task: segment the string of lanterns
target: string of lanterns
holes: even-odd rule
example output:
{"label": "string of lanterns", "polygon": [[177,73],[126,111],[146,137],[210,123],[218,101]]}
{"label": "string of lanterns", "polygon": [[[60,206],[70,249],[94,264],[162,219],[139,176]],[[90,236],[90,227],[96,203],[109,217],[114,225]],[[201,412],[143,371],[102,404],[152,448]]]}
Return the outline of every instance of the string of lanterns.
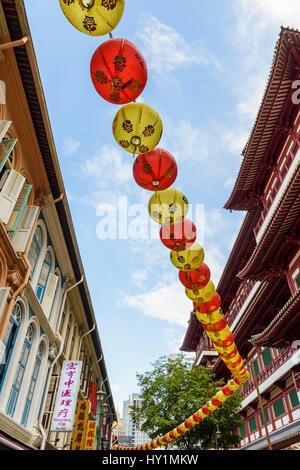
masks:
{"label": "string of lanterns", "polygon": [[99,46],[92,56],[90,67],[91,80],[96,90],[102,98],[113,104],[122,106],[115,115],[112,126],[113,135],[117,143],[126,151],[132,154],[135,159],[133,165],[133,177],[139,186],[153,193],[149,201],[148,209],[150,217],[160,225],[160,240],[170,251],[170,260],[179,271],[179,280],[185,288],[185,294],[192,301],[196,315],[223,361],[234,377],[207,403],[181,424],[165,435],[149,443],[135,447],[114,446],[113,450],[152,450],[166,445],[189,431],[212,413],[248,380],[249,374],[237,349],[234,337],[221,310],[221,300],[212,281],[209,267],[203,262],[205,256],[203,248],[196,240],[197,236],[195,224],[187,218],[189,206],[186,196],[180,191],[171,187],[177,178],[178,170],[176,160],[168,151],[157,147],[163,131],[162,121],[157,111],[147,104],[135,102],[146,86],[148,76],[146,62],[137,47],[126,39],[114,39],[111,33],[120,22],[125,6],[125,0],[58,0],[63,12],[72,25],[83,33],[94,36],[110,35],[110,39]]}

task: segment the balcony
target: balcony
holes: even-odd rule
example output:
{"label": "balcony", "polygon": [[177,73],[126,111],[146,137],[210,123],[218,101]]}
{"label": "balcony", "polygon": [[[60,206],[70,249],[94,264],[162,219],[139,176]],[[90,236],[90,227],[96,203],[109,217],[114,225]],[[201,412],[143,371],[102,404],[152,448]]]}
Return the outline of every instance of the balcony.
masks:
{"label": "balcony", "polygon": [[234,306],[230,312],[227,316],[227,321],[230,328],[237,317],[254,287],[255,283],[255,281],[249,281],[245,286],[234,305]]}
{"label": "balcony", "polygon": [[294,172],[299,164],[299,151],[295,154],[290,151],[286,156],[283,162],[278,170],[275,174],[271,188],[264,203],[264,208],[256,226],[254,229],[254,233],[257,243],[259,243],[260,238],[272,215],[274,211],[277,207],[280,202],[280,199],[285,192],[291,178]]}
{"label": "balcony", "polygon": [[196,350],[196,365],[213,365],[216,361],[218,358],[218,353],[213,346],[213,344],[211,340],[206,336],[205,332],[200,339],[198,346]]}
{"label": "balcony", "polygon": [[[258,374],[257,379],[259,385],[263,383],[270,377],[283,365],[292,357],[295,352],[294,348],[288,348],[282,351],[280,355],[273,359],[273,361]],[[247,386],[241,393],[244,399],[248,397],[250,394],[256,390],[254,381],[250,379]]]}

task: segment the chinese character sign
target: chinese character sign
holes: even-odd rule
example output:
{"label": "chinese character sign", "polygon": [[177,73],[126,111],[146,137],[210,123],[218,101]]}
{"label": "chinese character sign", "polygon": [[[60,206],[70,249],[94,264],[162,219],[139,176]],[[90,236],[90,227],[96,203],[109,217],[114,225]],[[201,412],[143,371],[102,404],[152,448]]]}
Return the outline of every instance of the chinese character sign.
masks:
{"label": "chinese character sign", "polygon": [[88,423],[86,437],[85,446],[85,450],[94,450],[95,439],[96,435],[96,421],[94,420],[89,420]]}
{"label": "chinese character sign", "polygon": [[89,400],[80,400],[77,407],[76,418],[74,429],[72,444],[72,450],[84,450],[85,445],[85,441],[87,429],[88,416],[90,409],[90,404]]}
{"label": "chinese character sign", "polygon": [[58,431],[71,432],[73,429],[78,394],[80,383],[80,377],[82,362],[80,361],[64,361],[63,364],[57,397],[51,426],[51,431]]}

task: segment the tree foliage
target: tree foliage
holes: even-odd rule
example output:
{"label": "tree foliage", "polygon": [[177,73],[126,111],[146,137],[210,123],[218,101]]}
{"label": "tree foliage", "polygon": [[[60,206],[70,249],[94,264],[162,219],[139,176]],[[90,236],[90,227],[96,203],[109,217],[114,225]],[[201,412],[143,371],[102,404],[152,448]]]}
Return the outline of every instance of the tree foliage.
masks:
{"label": "tree foliage", "polygon": [[[193,367],[193,361],[181,354],[173,358],[161,357],[152,364],[153,369],[142,374],[137,374],[138,384],[141,390],[142,408],[132,408],[133,419],[139,428],[146,433],[153,439],[162,436],[183,422],[210,400],[220,388],[224,385],[223,381],[215,381],[214,375],[209,368],[201,367]],[[173,443],[169,444],[169,448],[174,447],[187,450],[197,449],[220,448],[227,449],[239,444],[239,437],[231,431],[243,423],[238,413],[241,407],[241,394],[237,392],[211,415]],[[217,429],[221,434],[216,443],[216,437]]]}

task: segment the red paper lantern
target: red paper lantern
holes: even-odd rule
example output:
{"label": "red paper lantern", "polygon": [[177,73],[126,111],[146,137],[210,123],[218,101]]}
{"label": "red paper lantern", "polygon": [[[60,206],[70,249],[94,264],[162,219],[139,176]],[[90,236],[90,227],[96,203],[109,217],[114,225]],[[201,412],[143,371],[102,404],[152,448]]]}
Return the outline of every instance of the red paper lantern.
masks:
{"label": "red paper lantern", "polygon": [[223,315],[221,320],[218,322],[211,324],[202,324],[204,329],[207,331],[211,332],[222,331],[227,325],[227,321],[225,316]]}
{"label": "red paper lantern", "polygon": [[214,296],[209,302],[198,304],[194,302],[193,304],[195,309],[199,312],[202,313],[206,313],[213,312],[219,309],[221,304],[221,300],[219,294],[216,292]]}
{"label": "red paper lantern", "polygon": [[194,244],[197,235],[195,226],[191,220],[184,218],[181,222],[171,225],[170,224],[162,225],[160,231],[160,237],[163,244],[168,248],[174,251],[183,251],[188,249]]}
{"label": "red paper lantern", "polygon": [[176,179],[178,171],[176,161],[172,155],[172,154],[167,151],[160,148],[155,148],[154,150],[148,153],[138,156],[135,161],[133,167],[133,175],[135,180],[138,185],[145,189],[154,191],[167,189],[173,184]]}
{"label": "red paper lantern", "polygon": [[226,339],[222,341],[223,340],[217,341],[213,341],[214,344],[219,347],[226,347],[230,346],[235,342],[235,338],[233,334],[231,332]]}
{"label": "red paper lantern", "polygon": [[199,290],[207,285],[210,279],[210,270],[208,266],[204,263],[197,269],[193,271],[187,272],[180,270],[179,273],[179,279],[184,286],[189,289],[195,291]]}
{"label": "red paper lantern", "polygon": [[91,78],[95,88],[102,98],[112,103],[120,105],[129,103],[135,100],[141,94],[145,87],[147,80],[147,68],[145,60],[136,46],[126,39],[114,38],[103,43],[97,48],[92,57],[90,67]]}

